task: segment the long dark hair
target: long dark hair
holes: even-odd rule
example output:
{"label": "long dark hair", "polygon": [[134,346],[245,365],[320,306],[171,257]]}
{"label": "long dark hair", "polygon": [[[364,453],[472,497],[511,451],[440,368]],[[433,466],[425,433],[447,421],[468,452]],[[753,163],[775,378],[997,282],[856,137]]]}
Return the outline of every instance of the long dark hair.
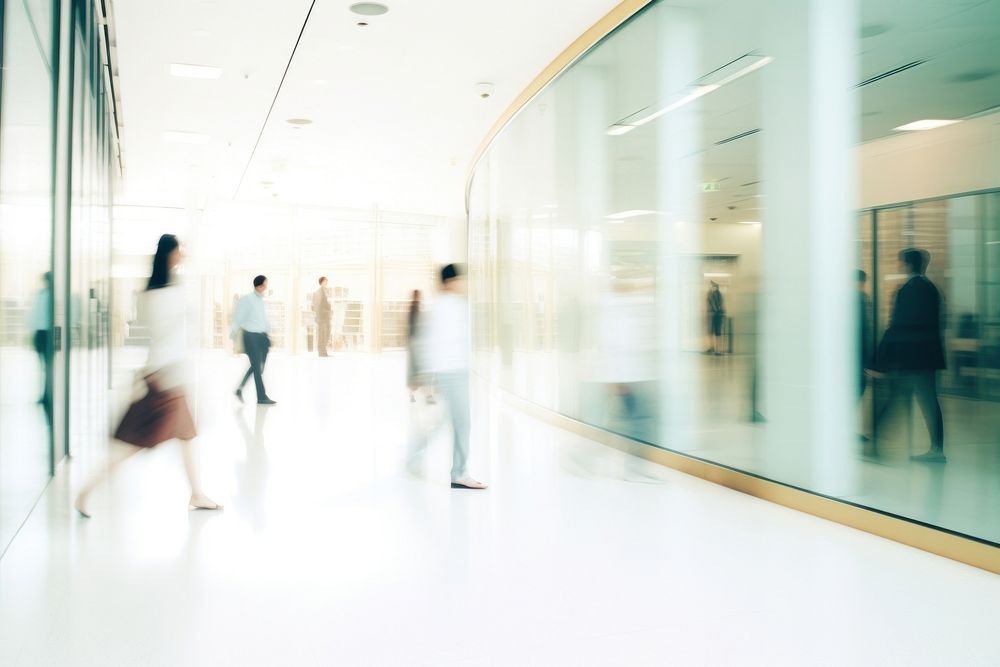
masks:
{"label": "long dark hair", "polygon": [[411,297],[411,301],[407,319],[408,325],[408,335],[413,337],[420,311],[420,306],[421,294],[419,290],[413,290]]}
{"label": "long dark hair", "polygon": [[170,276],[169,257],[171,253],[179,247],[179,242],[175,236],[171,234],[164,234],[159,239],[156,252],[153,259],[152,268],[152,272],[147,286],[147,290],[159,289],[167,286],[170,282]]}

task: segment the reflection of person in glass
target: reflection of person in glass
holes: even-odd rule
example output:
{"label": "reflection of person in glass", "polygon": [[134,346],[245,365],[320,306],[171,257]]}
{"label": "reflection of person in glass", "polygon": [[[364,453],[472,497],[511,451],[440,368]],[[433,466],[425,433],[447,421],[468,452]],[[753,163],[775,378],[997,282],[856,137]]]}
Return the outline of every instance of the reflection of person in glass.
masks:
{"label": "reflection of person in glass", "polygon": [[264,294],[269,286],[266,276],[258,275],[253,280],[254,291],[242,297],[237,304],[233,317],[231,337],[242,336],[245,352],[249,360],[249,368],[235,392],[236,397],[243,402],[242,390],[252,375],[254,379],[258,405],[273,405],[277,403],[267,396],[262,376],[271,344],[269,335],[271,328],[267,315]]}
{"label": "reflection of person in glass", "polygon": [[937,395],[937,372],[946,367],[941,334],[941,298],[936,286],[923,275],[931,258],[926,250],[912,248],[901,251],[900,259],[909,277],[895,294],[890,323],[878,349],[878,369],[890,373],[890,399],[875,417],[876,432],[893,406],[908,405],[915,393],[930,435],[930,449],[924,454],[911,456],[912,460],[945,463],[942,414]]}
{"label": "reflection of person in glass", "polygon": [[707,298],[707,306],[710,331],[709,331],[711,343],[709,348],[708,353],[723,354],[723,344],[722,340],[723,330],[723,324],[725,315],[724,302],[718,283],[712,281],[711,285]]}
{"label": "reflection of person in glass", "polygon": [[864,394],[866,386],[866,378],[865,369],[870,368],[872,353],[872,337],[870,311],[870,302],[866,290],[867,275],[865,271],[857,270],[857,289],[859,334],[858,351],[860,356],[859,363],[859,384],[858,388],[859,396]]}
{"label": "reflection of person in glass", "polygon": [[35,296],[30,316],[30,325],[33,331],[32,343],[41,363],[42,369],[42,380],[43,386],[38,403],[44,406],[47,413],[51,410],[51,378],[50,333],[52,326],[52,272],[46,272],[43,276],[43,286]]}
{"label": "reflection of person in glass", "polygon": [[322,276],[319,280],[319,287],[314,294],[312,307],[315,315],[316,325],[316,340],[319,357],[328,357],[327,347],[330,338],[331,328],[331,318],[332,314],[327,285],[327,278]]}
{"label": "reflection of person in glass", "polygon": [[148,356],[143,373],[147,394],[131,404],[115,433],[115,438],[123,443],[125,447],[112,451],[107,468],[94,476],[83,486],[74,505],[81,515],[90,518],[88,500],[92,490],[124,461],[136,453],[172,439],[180,440],[185,470],[191,490],[189,508],[214,510],[222,507],[204,494],[199,485],[192,443],[196,432],[184,389],[186,370],[185,302],[183,289],[173,281],[173,271],[182,258],[177,237],[165,234],[159,241],[147,290],[140,296],[140,316],[148,327],[150,340]]}

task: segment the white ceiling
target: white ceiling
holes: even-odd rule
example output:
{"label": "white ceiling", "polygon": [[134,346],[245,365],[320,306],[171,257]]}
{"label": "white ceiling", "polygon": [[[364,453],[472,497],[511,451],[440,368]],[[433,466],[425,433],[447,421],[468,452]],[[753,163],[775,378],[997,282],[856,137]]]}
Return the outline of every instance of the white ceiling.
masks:
{"label": "white ceiling", "polygon": [[[347,0],[317,0],[267,124],[268,113],[312,0],[170,0],[115,0],[117,40],[123,102],[125,181],[119,201],[127,204],[203,207],[217,201],[261,201],[344,207],[379,206],[384,209],[458,215],[464,211],[464,181],[475,148],[504,109],[545,65],[618,2],[611,0],[386,0],[391,10],[362,29]],[[169,75],[170,62],[222,67],[220,80],[180,79]],[[168,144],[162,140],[163,131],[207,133],[211,140],[205,145]],[[496,84],[492,99],[479,99],[474,84],[485,80]],[[314,123],[294,131],[288,118],[309,118]]]}

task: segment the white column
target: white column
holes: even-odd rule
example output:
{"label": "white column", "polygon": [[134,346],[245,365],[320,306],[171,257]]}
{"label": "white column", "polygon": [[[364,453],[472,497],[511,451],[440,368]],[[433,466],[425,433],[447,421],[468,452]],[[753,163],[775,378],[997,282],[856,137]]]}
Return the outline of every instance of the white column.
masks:
{"label": "white column", "polygon": [[855,205],[852,158],[858,107],[855,85],[858,22],[856,0],[773,0],[763,5],[763,52],[775,60],[762,70],[764,228],[763,232],[762,331],[760,336],[762,412],[767,422],[766,475],[833,496],[853,491],[856,443],[854,379],[857,373],[856,330],[851,276],[854,269]]}
{"label": "white column", "polygon": [[[702,220],[699,186],[702,171],[700,99],[669,113],[657,120],[657,172],[656,176],[657,204],[657,312],[656,323],[659,342],[660,414],[660,445],[683,452],[692,448],[699,407],[699,357],[683,350],[684,335],[690,323],[684,320],[684,292],[694,277],[687,275],[698,267],[690,258],[700,251],[700,227]],[[659,69],[656,94],[662,99],[682,94],[703,74],[701,62],[701,24],[704,19],[700,10],[664,6],[655,10],[659,13],[656,43],[656,56]]]}

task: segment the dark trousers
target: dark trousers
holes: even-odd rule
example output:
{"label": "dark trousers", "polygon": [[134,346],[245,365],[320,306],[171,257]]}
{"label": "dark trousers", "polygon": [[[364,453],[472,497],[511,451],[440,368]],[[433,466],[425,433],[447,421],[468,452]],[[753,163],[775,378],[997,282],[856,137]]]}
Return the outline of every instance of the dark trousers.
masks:
{"label": "dark trousers", "polygon": [[932,370],[927,371],[905,371],[894,373],[890,380],[890,394],[889,399],[876,414],[874,423],[876,434],[885,417],[896,407],[904,406],[909,407],[914,392],[929,432],[931,447],[943,449],[943,418],[937,395],[936,380],[937,372]]}
{"label": "dark trousers", "polygon": [[250,366],[239,386],[240,391],[244,387],[252,374],[254,378],[257,397],[258,401],[268,398],[265,390],[262,376],[270,345],[269,337],[262,333],[254,333],[243,331],[244,349],[249,359]]}
{"label": "dark trousers", "polygon": [[52,381],[51,374],[51,365],[49,353],[49,330],[36,330],[33,337],[33,345],[42,366],[43,374],[43,392],[39,402],[49,407],[51,402],[50,397],[50,389]]}

